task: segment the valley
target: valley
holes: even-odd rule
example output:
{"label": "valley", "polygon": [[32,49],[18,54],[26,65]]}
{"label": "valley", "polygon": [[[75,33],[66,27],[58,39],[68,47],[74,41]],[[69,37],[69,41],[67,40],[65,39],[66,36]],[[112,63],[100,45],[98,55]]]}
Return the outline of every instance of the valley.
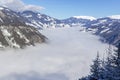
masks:
{"label": "valley", "polygon": [[95,36],[90,33],[79,31],[80,29],[80,27],[69,27],[67,28],[61,28],[51,29],[41,30],[40,32],[46,36],[49,40],[48,39],[47,43],[38,44],[35,46],[30,46],[24,49],[9,49],[1,51],[0,52],[0,80],[8,80],[6,79],[13,80],[42,80],[40,79],[47,80],[70,80],[74,80],[78,79],[78,78],[86,75],[89,74],[89,66],[92,62],[92,61],[95,57],[98,51],[99,51],[102,59],[105,52],[108,47],[108,45],[99,41],[99,39],[100,37]]}

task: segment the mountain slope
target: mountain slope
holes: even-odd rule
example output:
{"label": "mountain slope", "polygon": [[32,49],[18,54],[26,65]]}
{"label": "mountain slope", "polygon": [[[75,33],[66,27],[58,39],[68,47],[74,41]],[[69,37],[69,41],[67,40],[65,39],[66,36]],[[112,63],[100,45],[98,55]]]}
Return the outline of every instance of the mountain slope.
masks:
{"label": "mountain slope", "polygon": [[111,44],[117,45],[120,41],[120,19],[115,19],[108,17],[104,18],[100,18],[96,20],[91,22],[91,24],[87,27],[90,27],[86,30],[91,31],[95,34],[100,36],[103,37],[103,41]]}
{"label": "mountain slope", "polygon": [[45,36],[44,36],[40,33],[39,32],[39,31],[34,28],[34,27],[26,25],[25,22],[26,21],[28,20],[17,13],[7,8],[1,7],[0,8],[0,46],[1,48],[6,47],[10,47],[23,48],[25,46],[30,45],[34,45],[36,43],[40,43],[45,41]]}
{"label": "mountain slope", "polygon": [[[0,25],[8,26],[34,26],[35,29],[44,29],[49,28],[66,27],[73,27],[78,26],[82,27],[87,28],[87,31],[91,31],[97,35],[101,36],[102,38],[103,36],[103,41],[108,43],[116,45],[120,40],[119,36],[120,34],[119,29],[120,31],[119,27],[120,23],[119,15],[117,16],[112,16],[101,18],[95,19],[94,17],[88,16],[74,16],[67,19],[61,20],[56,19],[47,15],[39,13],[40,12],[26,11],[19,13],[17,13],[6,8],[1,7],[0,10]],[[16,27],[18,28],[20,27]],[[21,32],[23,32],[22,30]]]}
{"label": "mountain slope", "polygon": [[119,29],[120,31],[119,26],[120,20],[118,15],[116,16],[112,16],[101,18],[96,19],[96,18],[89,16],[74,16],[63,20],[59,20],[46,15],[35,12],[29,11],[23,11],[25,12],[21,13],[21,15],[27,18],[29,22],[25,22],[29,25],[35,26],[37,28],[42,29],[49,28],[64,27],[74,27],[78,26],[86,28],[88,28],[87,31],[88,31],[92,30],[93,34],[94,32],[95,34],[100,36],[103,37],[103,41],[108,43],[116,45],[119,41],[120,43],[119,33],[120,35]]}
{"label": "mountain slope", "polygon": [[42,29],[47,28],[58,27],[55,25],[58,25],[56,24],[60,22],[60,20],[53,18],[44,14],[39,13],[37,12],[29,11],[25,11],[19,14],[21,14],[21,15],[27,18],[29,22],[26,23],[29,25],[31,25],[35,27],[35,28]]}

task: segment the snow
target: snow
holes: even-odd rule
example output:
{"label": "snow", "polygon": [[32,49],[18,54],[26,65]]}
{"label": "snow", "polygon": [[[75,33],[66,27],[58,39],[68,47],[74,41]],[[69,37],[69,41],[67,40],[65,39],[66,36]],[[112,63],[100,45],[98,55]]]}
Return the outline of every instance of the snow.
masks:
{"label": "snow", "polygon": [[88,28],[88,31],[94,34],[95,33],[99,30],[97,28],[91,29],[93,28]]}
{"label": "snow", "polygon": [[4,28],[0,30],[3,32],[4,36],[11,36],[11,34],[6,30],[8,29],[4,29]]}
{"label": "snow", "polygon": [[31,22],[37,27],[35,28],[40,27],[42,26],[34,20]]}
{"label": "snow", "polygon": [[42,18],[42,15],[40,14],[38,14],[38,18]]}
{"label": "snow", "polygon": [[0,48],[4,48],[4,47],[1,43],[0,41]]}
{"label": "snow", "polygon": [[27,43],[31,42],[21,33],[19,32],[21,31],[17,30],[17,34],[21,37],[19,38],[24,38],[26,42]]}
{"label": "snow", "polygon": [[0,17],[0,21],[3,22],[3,21]]}
{"label": "snow", "polygon": [[[1,26],[1,30],[3,34],[5,37],[5,38],[10,46],[13,47],[21,48],[20,47],[16,42],[13,42],[14,39],[8,31],[7,29],[4,29],[4,25],[2,28]],[[0,45],[0,47],[1,47],[1,46]]]}
{"label": "snow", "polygon": [[107,22],[107,20],[100,20],[99,23],[103,23]]}
{"label": "snow", "polygon": [[92,20],[90,21],[97,19],[91,16],[73,16],[74,18],[81,19],[87,19]]}
{"label": "snow", "polygon": [[101,34],[108,31],[110,29],[108,28],[105,29],[100,32]]}
{"label": "snow", "polygon": [[10,46],[11,44],[11,47],[21,48],[20,47],[16,42],[11,42],[15,39],[13,38],[12,37],[9,41],[7,38],[7,40],[9,44]]}
{"label": "snow", "polygon": [[24,17],[31,18],[32,16],[32,15],[28,15]]}
{"label": "snow", "polygon": [[0,10],[3,10],[5,8],[1,7],[0,6]]}
{"label": "snow", "polygon": [[82,32],[78,31],[81,29],[78,27],[69,27],[67,28],[47,29],[40,31],[43,34],[49,39],[47,43],[39,44],[41,45],[36,45],[36,47],[32,47],[32,46],[25,49],[19,50],[21,49],[13,50],[6,50],[0,51],[0,80],[77,80],[82,76],[84,76],[89,73],[89,66],[92,62],[96,55],[96,52],[99,51],[101,56],[103,56],[103,52],[104,54],[108,45],[99,41],[99,37],[94,36],[96,35],[91,35],[91,33]]}
{"label": "snow", "polygon": [[108,16],[109,18],[114,19],[120,19],[120,15],[111,15],[113,16]]}

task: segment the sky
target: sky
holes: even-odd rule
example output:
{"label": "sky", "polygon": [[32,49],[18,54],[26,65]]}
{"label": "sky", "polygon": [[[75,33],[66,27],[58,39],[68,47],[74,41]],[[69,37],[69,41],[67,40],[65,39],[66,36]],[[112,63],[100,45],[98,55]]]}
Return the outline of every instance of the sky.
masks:
{"label": "sky", "polygon": [[32,4],[39,5],[45,8],[45,9],[41,11],[41,12],[57,18],[67,18],[73,16],[82,16],[80,15],[84,16],[83,15],[98,17],[101,17],[113,15],[119,15],[120,13],[120,0],[23,0],[24,2],[28,4]]}
{"label": "sky", "polygon": [[[25,6],[25,8],[21,8],[23,11],[23,9],[25,10],[29,8],[29,9],[36,10],[36,9],[40,12],[59,19],[63,19],[73,16],[92,16],[97,18],[102,17],[114,15],[119,15],[120,13],[120,0],[7,0],[9,1],[4,0],[0,0],[1,3],[1,1],[5,3],[5,1],[8,5],[8,2],[12,1],[15,2],[15,1],[21,3],[28,6]],[[15,8],[14,6],[16,5],[14,3],[12,6]],[[17,4],[16,6],[18,6],[18,3]]]}

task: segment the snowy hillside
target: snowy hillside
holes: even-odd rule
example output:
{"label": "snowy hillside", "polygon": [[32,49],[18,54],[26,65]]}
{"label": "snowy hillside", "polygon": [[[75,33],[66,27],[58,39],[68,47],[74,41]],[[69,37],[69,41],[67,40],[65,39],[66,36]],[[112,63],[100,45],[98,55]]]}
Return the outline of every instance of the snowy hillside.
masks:
{"label": "snowy hillside", "polygon": [[56,27],[57,23],[58,22],[60,21],[56,19],[44,14],[42,14],[38,12],[29,11],[25,11],[19,14],[27,18],[29,22],[26,22],[26,24],[33,26],[36,28],[41,29],[48,28],[52,28]]}
{"label": "snowy hillside", "polygon": [[26,20],[28,21],[25,21],[27,25],[33,26],[38,29],[54,28],[65,27],[74,27],[78,26],[81,27],[81,26],[86,28],[86,31],[93,31],[91,32],[97,35],[102,37],[103,39],[102,41],[115,45],[117,45],[117,44],[120,40],[119,35],[119,31],[120,33],[119,28],[120,18],[119,18],[120,16],[119,15],[115,15],[106,17],[100,18],[97,19],[91,16],[75,16],[65,19],[62,20],[56,19],[47,15],[31,11],[23,11],[25,12],[21,13],[22,16],[28,19]]}
{"label": "snowy hillside", "polygon": [[78,27],[73,27],[71,28],[62,28],[52,29],[48,29],[41,31],[40,32],[49,38],[49,40],[47,44],[45,43],[38,45],[35,47],[30,47],[26,49],[22,50],[14,50],[0,51],[0,80],[77,80],[79,77],[84,76],[89,73],[89,66],[96,55],[96,52],[99,51],[103,57],[103,54],[108,46],[107,45],[100,42],[98,37],[95,36],[90,34],[91,33],[82,32],[78,31],[81,29]]}
{"label": "snowy hillside", "polygon": [[102,37],[103,37],[104,40],[103,41],[111,44],[116,45],[120,42],[120,36],[119,38],[120,34],[120,19],[115,19],[114,17],[114,19],[107,17],[103,18],[100,18],[91,22],[88,26],[87,24],[88,29],[86,30],[90,31],[94,32],[93,33]]}
{"label": "snowy hillside", "polygon": [[22,48],[29,45],[29,46],[31,45],[35,45],[35,43],[40,43],[45,42],[45,36],[42,35],[37,29],[32,26],[26,25],[25,22],[26,21],[28,20],[24,17],[20,15],[16,12],[13,11],[9,9],[4,7],[0,7],[0,48],[10,47],[15,48]]}

